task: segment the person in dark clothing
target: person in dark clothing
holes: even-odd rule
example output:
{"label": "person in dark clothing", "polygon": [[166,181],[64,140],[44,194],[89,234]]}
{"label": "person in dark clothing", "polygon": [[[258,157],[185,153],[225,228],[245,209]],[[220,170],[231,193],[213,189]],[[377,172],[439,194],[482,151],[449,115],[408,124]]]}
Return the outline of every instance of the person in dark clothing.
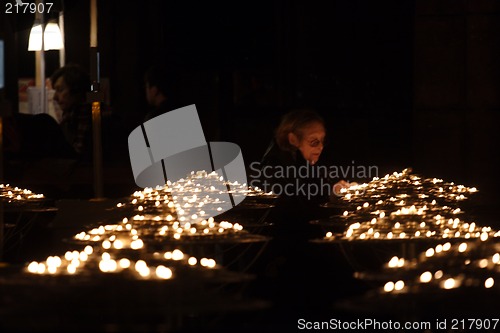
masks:
{"label": "person in dark clothing", "polygon": [[319,204],[327,202],[333,194],[348,186],[345,180],[333,179],[329,177],[327,165],[321,159],[326,137],[325,125],[321,116],[313,110],[295,110],[284,116],[276,131],[274,139],[261,160],[260,184],[265,191],[272,191],[280,196],[268,219],[274,224],[272,232],[273,239],[267,253],[267,264],[264,274],[269,276],[271,297],[275,302],[278,310],[285,315],[305,313],[308,307],[317,306],[322,302],[310,304],[312,297],[319,292],[315,288],[315,283],[324,273],[314,260],[314,255],[317,250],[308,240],[320,237],[320,231],[311,226],[309,221],[319,218],[320,211]]}
{"label": "person in dark clothing", "polygon": [[50,79],[50,83],[54,90],[54,102],[62,111],[60,123],[48,114],[14,114],[11,120],[13,127],[17,133],[20,142],[18,152],[19,156],[24,159],[57,158],[84,159],[90,155],[91,145],[91,107],[85,103],[86,93],[90,88],[90,79],[84,70],[79,65],[67,65],[56,70]]}
{"label": "person in dark clothing", "polygon": [[80,67],[76,65],[68,65],[57,70],[51,77],[51,83],[55,91],[54,96],[54,100],[62,110],[62,118],[59,124],[67,143],[69,143],[77,155],[89,154],[91,142],[91,109],[90,105],[86,103],[86,94],[90,88],[90,79],[86,72]]}
{"label": "person in dark clothing", "polygon": [[314,111],[306,109],[293,111],[284,116],[276,131],[274,139],[268,148],[262,159],[260,176],[261,186],[266,191],[273,190],[283,198],[294,201],[301,208],[305,205],[315,205],[329,201],[330,196],[339,192],[341,188],[347,187],[348,183],[344,180],[333,179],[329,176],[328,167],[321,159],[322,152],[324,147],[326,134],[324,122],[321,116]]}
{"label": "person in dark clothing", "polygon": [[146,99],[151,109],[146,114],[144,121],[149,120],[164,113],[178,108],[184,106],[179,104],[178,100],[179,100],[178,92],[179,78],[176,72],[166,69],[166,67],[157,65],[149,68],[145,74],[145,89]]}
{"label": "person in dark clothing", "polygon": [[60,126],[57,123],[50,115],[46,114],[29,115],[25,114],[15,114],[16,131],[20,137],[20,157],[26,160],[36,160],[42,158],[66,158],[73,159],[77,157],[77,153],[65,138]]}

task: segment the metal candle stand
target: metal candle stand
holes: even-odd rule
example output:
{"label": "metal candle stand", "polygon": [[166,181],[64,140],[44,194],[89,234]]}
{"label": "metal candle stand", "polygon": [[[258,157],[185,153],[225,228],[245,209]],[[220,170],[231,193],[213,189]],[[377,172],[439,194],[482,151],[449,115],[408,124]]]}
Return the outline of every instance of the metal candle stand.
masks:
{"label": "metal candle stand", "polygon": [[[498,277],[500,257],[498,253],[490,253],[489,259],[485,258],[475,264],[494,268],[488,273],[491,277],[482,277],[483,288],[478,285],[477,279],[466,275],[474,274],[475,270],[466,270],[463,276],[449,277],[441,281],[441,276],[434,272],[433,278],[441,285],[434,291],[430,290],[426,280],[431,273],[424,273],[422,282],[418,285],[411,282],[422,278],[416,273],[423,269],[422,263],[432,262],[429,257],[437,256],[453,270],[458,269],[454,265],[456,261],[454,253],[464,252],[468,245],[483,250],[493,246],[493,239],[500,236],[500,232],[493,230],[489,227],[481,227],[472,222],[460,208],[460,204],[478,190],[437,179],[425,179],[412,173],[412,169],[406,169],[401,172],[374,179],[370,183],[354,186],[344,191],[342,198],[346,207],[344,213],[330,218],[310,222],[328,229],[336,228],[335,232],[329,231],[324,238],[312,242],[338,244],[347,259],[355,269],[365,270],[355,274],[356,278],[368,281],[378,281],[390,279],[383,288],[378,288],[364,297],[344,301],[340,304],[343,309],[368,309],[367,306],[380,309],[384,308],[381,302],[386,301],[393,304],[390,300],[398,302],[405,298],[411,302],[413,311],[417,305],[428,304],[422,300],[434,297],[438,289],[440,298],[446,298],[445,290],[458,289],[457,281],[461,281],[461,286],[476,287],[480,289],[490,289],[494,284],[494,274]],[[371,266],[367,273],[366,265],[355,264],[352,254],[346,250],[346,246],[360,247],[367,246],[380,251],[388,244],[396,245],[398,249],[392,249],[392,258],[382,272]],[[472,259],[463,260],[470,263]],[[397,252],[401,256],[394,256]]]}

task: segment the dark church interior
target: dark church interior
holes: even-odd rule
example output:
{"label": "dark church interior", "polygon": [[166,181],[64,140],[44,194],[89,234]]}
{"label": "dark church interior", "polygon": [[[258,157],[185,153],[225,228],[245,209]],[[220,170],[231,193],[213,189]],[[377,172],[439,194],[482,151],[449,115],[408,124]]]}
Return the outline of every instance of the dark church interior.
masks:
{"label": "dark church interior", "polygon": [[[288,332],[311,330],[413,331],[417,332],[499,330],[496,300],[500,295],[499,192],[500,88],[500,0],[339,0],[320,2],[285,0],[241,2],[228,1],[4,0],[0,14],[0,332]],[[53,49],[48,39],[50,22],[62,30],[62,45]],[[40,28],[38,49],[31,50],[35,27]]]}

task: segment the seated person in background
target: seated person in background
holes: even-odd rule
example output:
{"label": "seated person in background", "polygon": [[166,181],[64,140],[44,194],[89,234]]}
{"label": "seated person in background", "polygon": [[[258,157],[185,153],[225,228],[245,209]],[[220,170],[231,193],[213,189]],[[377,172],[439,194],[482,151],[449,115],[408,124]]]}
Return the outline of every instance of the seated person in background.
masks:
{"label": "seated person in background", "polygon": [[17,154],[24,160],[30,160],[44,158],[57,158],[86,159],[90,156],[91,142],[91,107],[85,103],[86,93],[90,88],[90,81],[88,76],[78,65],[68,65],[55,71],[50,80],[50,84],[55,89],[54,100],[63,112],[59,125],[53,117],[48,114],[15,114],[12,121],[20,142]]}
{"label": "seated person in background", "polygon": [[54,90],[54,100],[59,106],[62,111],[61,121],[59,125],[66,140],[71,146],[76,154],[79,155],[87,153],[90,148],[91,118],[91,107],[86,103],[86,95],[90,88],[90,79],[86,72],[80,67],[76,65],[69,65],[59,69],[53,73],[50,79]]}
{"label": "seated person in background", "polygon": [[178,103],[179,98],[178,93],[179,77],[175,72],[168,70],[163,66],[152,66],[145,74],[145,89],[146,99],[151,110],[147,112],[144,121],[149,120],[166,112],[171,111],[183,106]]}

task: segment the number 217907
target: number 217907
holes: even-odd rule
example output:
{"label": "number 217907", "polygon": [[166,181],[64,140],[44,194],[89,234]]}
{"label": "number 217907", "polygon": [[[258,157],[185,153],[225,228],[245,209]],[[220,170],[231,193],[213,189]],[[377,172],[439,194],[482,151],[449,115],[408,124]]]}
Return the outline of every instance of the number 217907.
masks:
{"label": "number 217907", "polygon": [[16,1],[12,3],[10,2],[5,3],[5,14],[21,14],[50,13],[54,3],[46,2],[39,2],[41,3]]}

